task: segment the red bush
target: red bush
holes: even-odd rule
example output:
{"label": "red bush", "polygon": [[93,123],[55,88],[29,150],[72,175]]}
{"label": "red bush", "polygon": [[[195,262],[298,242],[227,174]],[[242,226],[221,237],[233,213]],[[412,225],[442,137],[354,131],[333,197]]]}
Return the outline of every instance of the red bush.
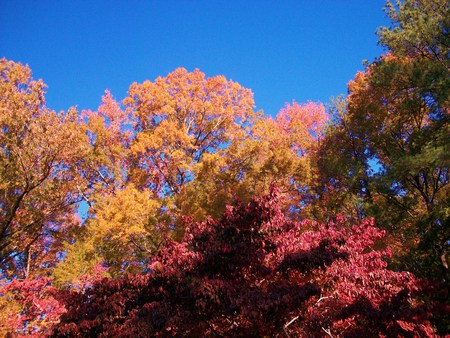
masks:
{"label": "red bush", "polygon": [[181,244],[168,240],[166,244],[152,260],[149,273],[118,280],[104,280],[85,292],[69,294],[66,298],[67,313],[61,317],[61,322],[53,332],[53,336],[202,336],[206,335],[229,336],[273,336],[281,334],[296,336],[402,336],[406,337],[433,336],[434,330],[429,320],[435,310],[434,305],[421,303],[417,297],[421,289],[419,281],[410,273],[389,271],[383,258],[389,257],[389,251],[375,250],[372,245],[385,234],[369,220],[352,227],[343,223],[343,218],[338,217],[335,223],[319,225],[312,221],[293,222],[285,218],[278,207],[278,194],[275,187],[269,195],[255,200],[248,204],[228,208],[221,220],[195,223],[186,218],[187,231]]}

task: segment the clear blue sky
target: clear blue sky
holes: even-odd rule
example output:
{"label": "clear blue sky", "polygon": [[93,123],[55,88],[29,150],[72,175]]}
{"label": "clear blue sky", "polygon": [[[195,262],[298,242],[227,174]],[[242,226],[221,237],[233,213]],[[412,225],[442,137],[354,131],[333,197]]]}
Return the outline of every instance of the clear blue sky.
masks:
{"label": "clear blue sky", "polygon": [[96,109],[105,89],[110,89],[116,98],[123,100],[131,83],[163,76],[181,66],[191,70],[198,68],[209,76],[222,74],[253,90],[257,109],[263,109],[266,114],[275,114],[287,102],[328,101],[330,97],[346,93],[347,82],[360,70],[364,59],[371,61],[384,51],[377,44],[376,28],[389,24],[383,11],[385,0],[270,0],[177,0],[142,1],[132,0],[87,1],[67,0],[0,0],[0,56],[29,65],[35,78],[41,78],[48,84],[47,105],[54,110],[66,110],[75,104],[80,109]]}

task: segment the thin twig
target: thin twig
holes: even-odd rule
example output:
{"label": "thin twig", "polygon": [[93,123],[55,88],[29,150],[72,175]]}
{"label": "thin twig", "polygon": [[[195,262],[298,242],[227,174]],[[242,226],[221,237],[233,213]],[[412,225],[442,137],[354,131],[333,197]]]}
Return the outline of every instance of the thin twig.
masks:
{"label": "thin twig", "polygon": [[322,330],[328,335],[332,338],[334,338],[332,334],[331,333],[330,329],[326,329],[322,327]]}
{"label": "thin twig", "polygon": [[331,298],[335,298],[333,296],[329,296],[323,297],[322,296],[316,301],[315,305],[316,305],[323,300]]}
{"label": "thin twig", "polygon": [[289,326],[300,317],[298,316],[295,317],[289,321],[289,322],[284,325],[284,328],[287,328]]}

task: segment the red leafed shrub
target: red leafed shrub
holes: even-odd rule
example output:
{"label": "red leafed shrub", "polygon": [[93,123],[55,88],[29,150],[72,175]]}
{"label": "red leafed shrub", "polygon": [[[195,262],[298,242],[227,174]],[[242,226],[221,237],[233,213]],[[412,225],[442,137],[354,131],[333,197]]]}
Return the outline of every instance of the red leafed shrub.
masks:
{"label": "red leafed shrub", "polygon": [[[324,336],[363,337],[395,336],[414,337],[435,336],[430,320],[437,305],[421,303],[416,296],[423,291],[419,282],[411,273],[389,271],[383,258],[389,257],[389,250],[374,250],[374,243],[385,235],[369,219],[353,227],[344,224],[343,218],[338,217],[335,223],[320,225],[312,221],[294,222],[285,218],[279,208],[277,191],[274,187],[269,195],[255,200],[248,204],[229,207],[220,221],[210,219],[202,223],[195,223],[186,218],[187,230],[183,241],[179,243],[168,240],[165,246],[152,258],[149,273],[116,280],[104,279],[83,293],[68,293],[64,295],[67,311],[52,333],[56,337],[91,336],[126,337],[169,336]],[[442,305],[439,311],[447,309]]]}

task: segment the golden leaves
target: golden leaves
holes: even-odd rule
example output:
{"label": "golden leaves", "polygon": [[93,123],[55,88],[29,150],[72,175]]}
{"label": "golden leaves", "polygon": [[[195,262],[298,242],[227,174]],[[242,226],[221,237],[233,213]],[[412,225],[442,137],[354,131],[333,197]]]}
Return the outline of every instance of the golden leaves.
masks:
{"label": "golden leaves", "polygon": [[[0,216],[0,266],[7,273],[16,273],[28,275],[30,271],[48,263],[45,259],[45,254],[50,254],[61,233],[56,230],[66,227],[71,221],[71,215],[79,196],[77,187],[83,179],[76,173],[76,165],[84,157],[87,147],[87,139],[84,134],[84,129],[79,123],[78,116],[74,109],[59,114],[46,108],[44,100],[44,85],[42,81],[33,81],[29,67],[3,59],[0,62],[0,145],[1,149],[0,164],[0,202],[2,209]],[[13,270],[16,264],[27,268],[20,272]],[[33,253],[33,247],[45,248],[43,252]],[[46,235],[50,232],[58,233],[54,237]]]}
{"label": "golden leaves", "polygon": [[179,68],[164,78],[159,77],[153,82],[146,81],[142,84],[134,84],[130,87],[129,96],[123,101],[135,118],[135,125],[136,136],[131,148],[131,153],[134,160],[141,168],[145,168],[148,172],[146,186],[158,186],[162,195],[179,192],[183,186],[191,180],[195,167],[206,153],[214,153],[233,139],[243,127],[242,121],[251,122],[256,115],[253,111],[253,98],[250,91],[231,81],[227,81],[223,76],[208,78],[197,69],[192,72]]}

